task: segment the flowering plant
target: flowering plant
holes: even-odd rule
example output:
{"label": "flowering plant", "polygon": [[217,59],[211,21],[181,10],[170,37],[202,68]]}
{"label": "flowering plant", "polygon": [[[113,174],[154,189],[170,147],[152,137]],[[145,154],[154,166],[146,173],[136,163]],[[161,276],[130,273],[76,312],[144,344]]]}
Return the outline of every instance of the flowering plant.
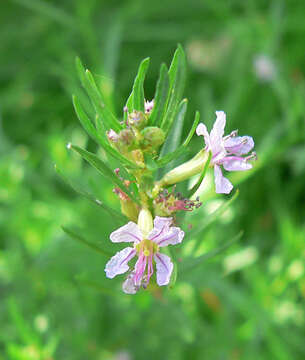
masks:
{"label": "flowering plant", "polygon": [[[110,239],[113,243],[126,242],[133,244],[119,251],[108,260],[105,268],[106,276],[111,279],[120,274],[128,273],[122,287],[125,293],[134,294],[141,288],[147,288],[155,272],[157,285],[164,286],[175,280],[172,274],[177,266],[176,255],[170,256],[170,247],[166,250],[167,245],[178,245],[185,239],[185,233],[180,227],[184,225],[176,226],[178,212],[195,210],[202,205],[202,199],[195,194],[204,179],[208,168],[214,168],[214,174],[216,193],[229,194],[234,186],[222,173],[221,167],[228,171],[243,171],[251,169],[252,165],[249,161],[255,159],[255,153],[245,157],[254,147],[253,139],[249,136],[237,136],[237,131],[233,131],[229,136],[223,136],[227,117],[223,111],[216,111],[216,120],[210,134],[203,123],[199,123],[200,115],[197,111],[188,135],[180,146],[176,129],[182,129],[187,107],[187,100],[182,98],[186,73],[185,68],[185,57],[183,49],[180,45],[176,51],[169,69],[163,64],[160,70],[160,75],[153,100],[147,101],[144,95],[144,80],[149,64],[149,58],[144,59],[141,63],[130,95],[123,110],[122,119],[117,119],[105,103],[105,97],[98,87],[92,74],[84,68],[78,58],[76,63],[81,82],[88,95],[96,113],[95,119],[90,118],[79,97],[74,96],[73,101],[76,113],[82,125],[91,137],[104,151],[103,158],[76,145],[68,144],[68,148],[78,153],[112,183],[121,206],[121,213],[84,191],[79,191],[111,214],[119,218],[123,225],[111,233]],[[186,151],[195,131],[198,136],[204,136],[205,146],[193,158],[177,166],[172,166]],[[176,184],[196,176],[200,176],[197,182],[185,195],[175,191]],[[136,256],[137,260],[131,271],[129,264]],[[72,236],[80,238],[70,230],[64,229]],[[118,168],[112,165],[118,163]]]}

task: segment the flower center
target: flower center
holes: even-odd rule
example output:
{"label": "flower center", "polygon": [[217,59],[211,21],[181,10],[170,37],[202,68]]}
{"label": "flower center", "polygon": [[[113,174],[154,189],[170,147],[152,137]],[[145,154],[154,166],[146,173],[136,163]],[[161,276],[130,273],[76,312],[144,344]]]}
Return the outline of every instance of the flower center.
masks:
{"label": "flower center", "polygon": [[140,243],[135,246],[136,249],[139,254],[143,253],[142,254],[146,257],[148,257],[152,254],[156,253],[158,250],[158,245],[154,242],[148,239],[143,239]]}

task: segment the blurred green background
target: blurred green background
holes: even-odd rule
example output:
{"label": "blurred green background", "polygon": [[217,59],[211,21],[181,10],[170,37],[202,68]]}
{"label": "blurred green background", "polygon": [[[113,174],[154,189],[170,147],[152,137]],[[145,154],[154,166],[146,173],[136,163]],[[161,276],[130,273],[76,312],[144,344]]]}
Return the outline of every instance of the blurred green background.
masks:
{"label": "blurred green background", "polygon": [[[297,0],[170,1],[58,0],[5,0],[0,3],[0,322],[0,359],[130,360],[145,359],[248,359],[305,359],[304,277],[305,201],[305,3]],[[113,207],[120,207],[110,184],[77,157],[68,153],[65,146],[68,141],[96,150],[78,123],[72,107],[71,94],[79,89],[73,61],[77,54],[100,80],[100,85],[107,94],[108,104],[120,117],[140,61],[149,55],[152,61],[145,85],[147,98],[152,99],[161,62],[169,63],[178,42],[183,44],[188,60],[188,77],[185,96],[190,100],[185,133],[190,127],[195,109],[199,110],[203,121],[210,127],[215,119],[214,110],[225,110],[228,121],[227,132],[239,128],[241,134],[254,136],[259,159],[253,171],[234,179],[240,190],[239,198],[226,212],[192,239],[186,234],[187,248],[199,240],[202,253],[215,249],[243,230],[242,239],[226,251],[189,273],[180,273],[173,289],[143,291],[133,297],[119,292],[123,276],[116,280],[106,279],[104,272],[105,258],[68,238],[61,229],[60,225],[77,225],[89,240],[114,253],[118,248],[110,244],[109,235],[118,225],[107,214],[74,193],[59,179],[54,170],[55,163],[83,182]],[[208,196],[199,212],[186,218],[185,231],[190,223],[195,227],[226,198]],[[192,151],[199,151],[202,139],[194,139]]]}

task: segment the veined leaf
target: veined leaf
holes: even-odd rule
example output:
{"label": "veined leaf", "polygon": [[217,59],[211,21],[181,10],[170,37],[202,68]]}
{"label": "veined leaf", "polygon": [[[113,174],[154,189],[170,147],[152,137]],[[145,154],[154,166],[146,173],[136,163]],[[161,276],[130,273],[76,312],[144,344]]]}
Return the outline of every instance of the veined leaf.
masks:
{"label": "veined leaf", "polygon": [[197,182],[189,191],[187,197],[190,198],[193,196],[200,186],[202,182],[203,181],[207,171],[212,157],[212,153],[210,152],[209,151],[209,155],[204,167],[204,168],[200,176],[200,177]]}
{"label": "veined leaf", "polygon": [[119,177],[115,175],[113,171],[109,168],[107,164],[97,156],[94,154],[77,146],[71,144],[70,148],[77,152],[88,162],[94,167],[104,176],[115,185],[117,186],[128,195],[131,199],[137,203],[139,203],[138,199],[136,198],[119,178]]}
{"label": "veined leaf", "polygon": [[96,198],[93,194],[90,193],[86,190],[82,189],[82,186],[71,179],[71,178],[64,174],[62,170],[60,170],[55,164],[55,169],[57,173],[66,184],[70,187],[77,193],[83,196],[92,202],[100,207],[114,217],[121,221],[126,222],[127,218],[119,212],[101,201],[101,200]]}
{"label": "veined leaf", "polygon": [[102,249],[98,246],[93,243],[88,241],[81,236],[77,230],[77,232],[69,228],[62,226],[62,230],[74,240],[75,240],[83,244],[106,257],[111,257],[112,255],[112,254]]}
{"label": "veined leaf", "polygon": [[150,122],[151,126],[157,126],[159,127],[164,116],[166,110],[169,94],[169,79],[168,70],[165,64],[162,64],[160,69],[160,73],[159,78],[157,84],[156,91],[154,99],[154,106],[151,113],[150,118]]}
{"label": "veined leaf", "polygon": [[205,261],[218,255],[223,252],[236,242],[242,237],[244,231],[240,231],[234,238],[218,248],[198,257],[191,259],[185,259],[185,260],[181,265],[180,270],[181,274],[185,274],[185,272],[186,272],[193,269],[198,266],[199,266]]}
{"label": "veined leaf", "polygon": [[102,125],[100,125],[104,132],[107,129],[111,128],[116,131],[119,131],[122,127],[119,122],[109,109],[105,106],[103,97],[95,82],[95,81],[90,71],[85,69],[82,64],[80,59],[76,57],[76,66],[82,85],[85,89],[93,105],[98,116],[98,121],[102,121]]}
{"label": "veined leaf", "polygon": [[200,115],[199,112],[196,112],[195,119],[193,123],[192,127],[186,139],[182,145],[173,152],[166,155],[162,158],[156,160],[156,164],[160,167],[164,166],[174,159],[178,157],[184,152],[187,150],[187,147],[195,131],[200,119]]}
{"label": "veined leaf", "polygon": [[178,105],[181,100],[184,88],[186,76],[186,64],[185,55],[182,47],[179,44],[175,53],[168,73],[170,82],[170,97],[169,97],[167,110],[162,122],[161,125],[162,130],[166,133],[168,133],[173,123],[177,109]]}

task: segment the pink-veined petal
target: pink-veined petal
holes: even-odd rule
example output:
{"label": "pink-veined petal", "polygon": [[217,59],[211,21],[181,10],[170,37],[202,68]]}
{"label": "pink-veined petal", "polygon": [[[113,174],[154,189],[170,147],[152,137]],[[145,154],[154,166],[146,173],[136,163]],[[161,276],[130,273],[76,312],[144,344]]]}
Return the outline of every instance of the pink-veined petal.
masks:
{"label": "pink-veined petal", "polygon": [[116,253],[107,263],[105,269],[106,275],[108,278],[112,278],[116,276],[117,275],[125,273],[129,269],[128,262],[135,256],[136,252],[137,251],[133,248],[131,247],[127,247],[122,250]]}
{"label": "pink-veined petal", "polygon": [[136,286],[140,286],[141,285],[143,276],[146,268],[147,262],[147,257],[142,254],[141,254],[138,259],[135,265],[135,269],[134,282]]}
{"label": "pink-veined petal", "polygon": [[152,230],[149,234],[147,238],[154,241],[159,237],[168,232],[168,228],[169,229],[171,224],[172,224],[173,219],[170,217],[160,217],[156,216],[154,220],[154,227]]}
{"label": "pink-veined petal", "polygon": [[203,136],[204,138],[205,144],[207,148],[210,148],[210,137],[208,132],[207,129],[206,125],[203,124],[203,123],[199,123],[196,129],[196,134],[199,136]]}
{"label": "pink-veined petal", "polygon": [[248,153],[252,150],[254,146],[254,142],[252,137],[248,136],[240,136],[242,137],[237,136],[239,137],[231,137],[225,140],[224,145],[226,150],[231,153],[237,155],[243,155]]}
{"label": "pink-veined petal", "polygon": [[216,190],[216,193],[222,193],[229,194],[233,188],[233,186],[229,180],[223,176],[221,169],[218,165],[215,165],[214,168],[214,178]]}
{"label": "pink-veined petal", "polygon": [[138,225],[133,222],[128,222],[127,224],[121,227],[115,231],[111,233],[110,238],[111,241],[115,243],[120,242],[134,242],[139,243],[142,239],[142,234],[138,226]]}
{"label": "pink-veined petal", "polygon": [[168,226],[168,227],[172,224],[173,220],[173,218],[171,217],[162,217],[156,216],[154,220],[154,228],[160,229],[161,230],[164,226]]}
{"label": "pink-veined petal", "polygon": [[228,157],[227,159],[226,157],[222,163],[225,170],[230,171],[243,171],[248,170],[252,168],[252,164],[248,163],[245,159],[236,157]]}
{"label": "pink-veined petal", "polygon": [[183,231],[178,227],[170,227],[167,232],[163,233],[162,235],[155,238],[154,241],[154,242],[158,244],[159,247],[164,247],[170,245],[174,245],[182,242],[182,241],[184,237],[184,231]]}
{"label": "pink-veined petal", "polygon": [[160,286],[166,285],[169,283],[173,268],[173,264],[171,261],[170,257],[164,254],[160,253],[156,253],[154,257],[154,259],[156,263],[156,269],[157,284]]}

